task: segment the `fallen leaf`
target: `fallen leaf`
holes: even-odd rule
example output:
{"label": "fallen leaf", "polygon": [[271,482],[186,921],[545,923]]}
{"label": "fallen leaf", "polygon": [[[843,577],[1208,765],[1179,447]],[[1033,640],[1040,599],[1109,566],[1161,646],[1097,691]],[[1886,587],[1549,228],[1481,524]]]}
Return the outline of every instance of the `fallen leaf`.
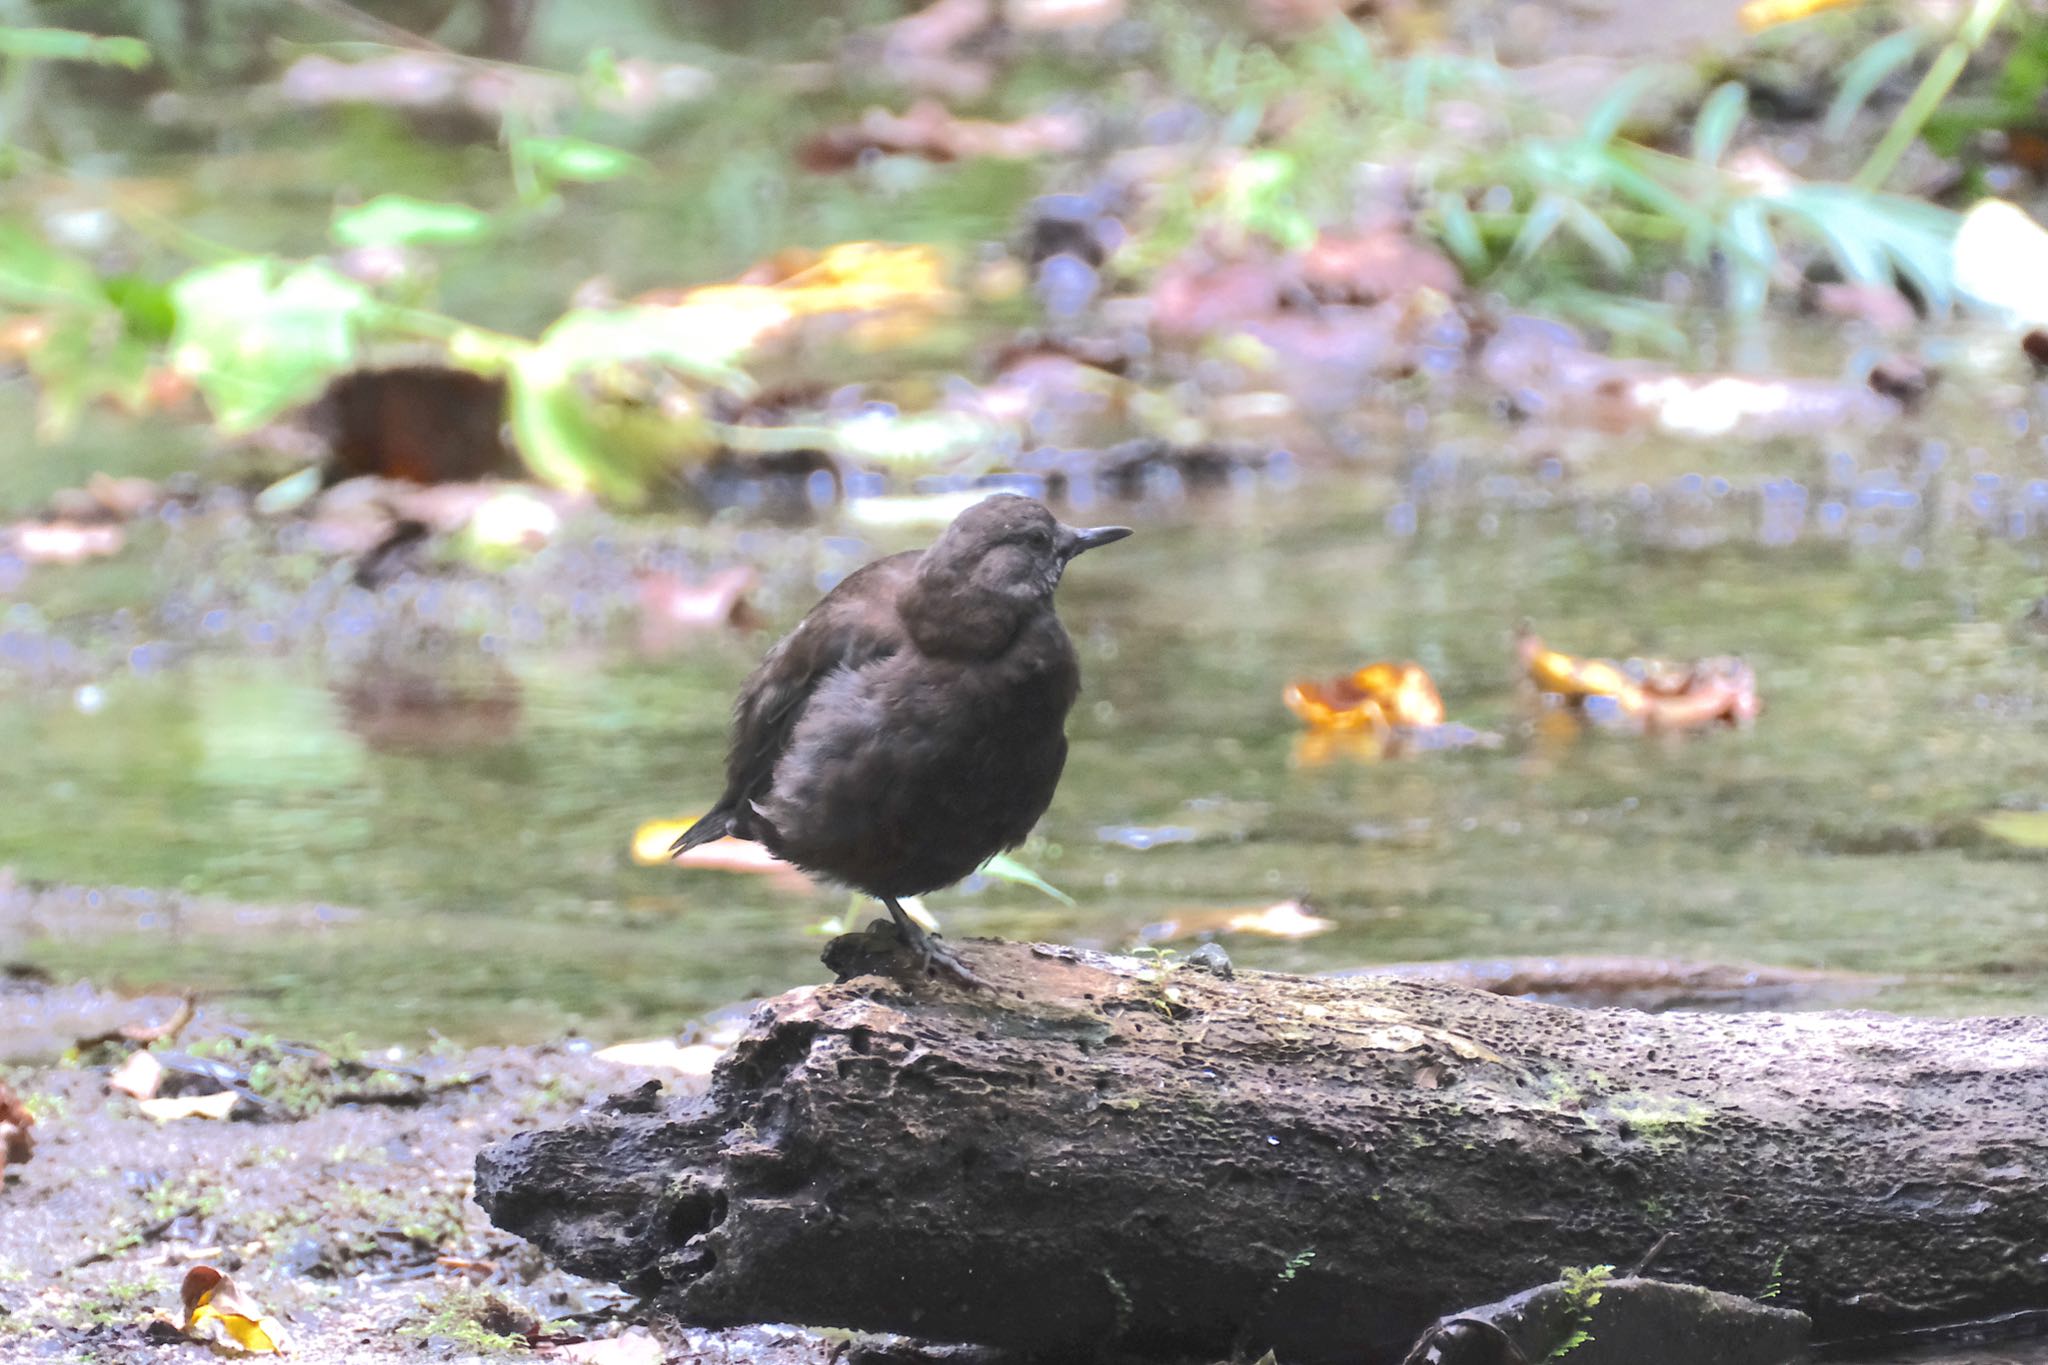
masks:
{"label": "fallen leaf", "polygon": [[1298,898],[1266,906],[1190,910],[1144,926],[1137,935],[1141,942],[1152,944],[1212,934],[1234,933],[1293,939],[1312,937],[1337,928],[1335,921],[1316,915]]}
{"label": "fallen leaf", "polygon": [[669,851],[675,840],[690,827],[694,819],[647,821],[636,829],[630,847],[634,861],[643,866],[673,865],[684,868],[768,875],[791,890],[809,887],[808,879],[794,866],[776,857],[758,842],[725,837],[672,856]]}
{"label": "fallen leaf", "polygon": [[1256,910],[1236,912],[1224,923],[1226,931],[1292,939],[1316,936],[1338,927],[1335,921],[1313,914],[1303,902],[1297,899],[1291,899]]}
{"label": "fallen leaf", "polygon": [[9,1165],[25,1163],[33,1154],[35,1143],[31,1130],[35,1123],[34,1117],[4,1081],[0,1081],[0,1176]]}
{"label": "fallen leaf", "polygon": [[1995,811],[1980,817],[1979,824],[1989,836],[2020,848],[2048,850],[2048,811]]}
{"label": "fallen leaf", "polygon": [[1738,18],[1743,27],[1752,33],[1808,17],[1829,10],[1858,4],[1862,0],[1749,0],[1738,10]]}
{"label": "fallen leaf", "polygon": [[689,581],[673,573],[648,569],[635,570],[635,583],[640,613],[639,645],[644,654],[664,654],[703,629],[748,629],[757,623],[757,616],[746,597],[758,581],[756,572],[746,565],[726,568],[701,581]]}
{"label": "fallen leaf", "polygon": [[211,1266],[199,1265],[188,1271],[180,1288],[185,1314],[184,1330],[189,1337],[232,1351],[249,1354],[280,1354],[285,1351],[283,1328],[243,1293],[229,1277]]}
{"label": "fallen leaf", "polygon": [[1649,731],[1686,730],[1717,723],[1741,726],[1752,722],[1762,709],[1753,669],[1738,657],[1712,657],[1682,665],[1659,661],[1634,661],[1630,668],[1606,659],[1579,658],[1550,649],[1525,627],[1517,630],[1516,651],[1526,675],[1538,689],[1580,708],[1596,698],[1611,702],[1617,714]]}
{"label": "fallen leaf", "polygon": [[1396,227],[1383,227],[1359,233],[1322,232],[1303,253],[1300,266],[1303,282],[1317,298],[1326,302],[1366,305],[1428,289],[1451,298],[1463,292],[1463,276],[1447,256]]}
{"label": "fallen leaf", "polygon": [[143,1049],[133,1053],[108,1075],[106,1083],[109,1089],[139,1100],[148,1100],[155,1097],[166,1069],[150,1051]]}
{"label": "fallen leaf", "polygon": [[1305,723],[1316,729],[1353,730],[1383,730],[1392,726],[1426,727],[1442,725],[1447,717],[1441,697],[1426,671],[1414,663],[1375,662],[1331,682],[1296,681],[1283,690],[1283,702]]}
{"label": "fallen leaf", "polygon": [[125,542],[125,531],[118,524],[51,521],[17,523],[8,534],[16,552],[29,563],[52,564],[76,564],[92,558],[108,557],[119,553]]}
{"label": "fallen leaf", "polygon": [[960,300],[949,282],[946,259],[935,247],[854,241],[817,250],[791,247],[750,268],[737,281],[682,290],[655,290],[635,297],[634,304],[677,311],[667,317],[670,326],[717,337],[719,346],[735,354],[790,336],[807,319],[848,316],[858,319],[857,338],[873,345],[916,338],[935,315],[953,310]]}
{"label": "fallen leaf", "polygon": [[665,1348],[650,1334],[640,1328],[633,1328],[619,1336],[603,1340],[579,1342],[562,1347],[550,1354],[579,1365],[661,1365],[667,1358]]}
{"label": "fallen leaf", "polygon": [[137,1108],[146,1116],[160,1122],[169,1122],[188,1118],[229,1119],[241,1098],[238,1093],[230,1090],[202,1095],[144,1099],[138,1102]]}
{"label": "fallen leaf", "polygon": [[596,1059],[617,1065],[674,1071],[688,1076],[708,1076],[716,1062],[728,1049],[704,1043],[680,1044],[671,1039],[656,1039],[615,1044],[593,1053]]}
{"label": "fallen leaf", "polygon": [[900,116],[880,108],[869,109],[855,122],[831,128],[808,139],[797,151],[798,162],[808,171],[829,172],[851,169],[869,155],[911,155],[938,162],[984,158],[1019,160],[1075,152],[1086,142],[1087,121],[1071,113],[1045,112],[1006,122],[959,118],[935,100],[921,100]]}
{"label": "fallen leaf", "polygon": [[2018,206],[2000,199],[1988,198],[1978,201],[1963,218],[1952,242],[1952,269],[1957,291],[1971,302],[2022,327],[2048,326],[2048,230]]}

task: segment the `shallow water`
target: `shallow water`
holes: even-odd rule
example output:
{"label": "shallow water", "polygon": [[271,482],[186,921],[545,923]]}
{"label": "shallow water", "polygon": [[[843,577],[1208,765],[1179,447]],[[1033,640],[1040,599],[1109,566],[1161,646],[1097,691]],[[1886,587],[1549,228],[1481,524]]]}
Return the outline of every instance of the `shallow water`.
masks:
{"label": "shallow water", "polygon": [[[1129,946],[1153,924],[1301,895],[1339,927],[1301,942],[1229,936],[1240,964],[1297,971],[1433,958],[1532,954],[1653,954],[1833,969],[1885,978],[1867,1004],[1936,1013],[2048,1009],[2048,882],[2036,857],[1979,836],[1977,815],[2048,802],[2044,645],[2021,620],[2040,589],[2041,533],[2024,512],[2034,443],[1928,448],[1930,424],[1857,444],[1688,445],[1620,438],[1570,469],[1488,456],[1489,418],[1442,416],[1415,442],[1427,458],[1257,482],[1237,491],[1088,511],[1136,521],[1138,537],[1079,564],[1060,595],[1087,676],[1065,784],[1024,859],[1080,902],[1069,909],[1025,888],[984,884],[931,898],[948,931]],[[698,810],[716,794],[727,701],[768,637],[709,634],[674,656],[646,659],[624,642],[507,648],[492,662],[470,641],[429,671],[473,703],[416,723],[349,698],[349,674],[318,652],[197,651],[168,664],[145,648],[86,685],[9,691],[0,712],[0,862],[19,877],[178,894],[12,895],[4,956],[136,986],[199,986],[253,1020],[298,1034],[519,1040],[575,1028],[604,1038],[663,1031],[718,1004],[822,977],[814,928],[848,900],[739,874],[633,866],[627,842],[639,821]],[[1767,708],[1755,728],[1649,741],[1535,711],[1514,686],[1509,635],[1523,617],[1563,649],[1617,655],[1744,654],[1756,667]],[[1312,766],[1278,693],[1289,677],[1327,675],[1378,657],[1417,658],[1435,675],[1455,721],[1502,734],[1502,747]],[[818,584],[923,532],[868,536],[833,524],[760,542],[786,568],[762,600],[778,629],[800,613]],[[135,569],[119,564],[35,575],[29,592],[118,599]],[[1805,499],[1792,519],[1760,490],[1797,481]],[[1961,400],[1938,410],[1945,425],[1977,414]]]}
{"label": "shallow water", "polygon": [[[1932,339],[1953,374],[1922,415],[1868,433],[1706,441],[1511,424],[1453,382],[1380,385],[1335,421],[1361,453],[1332,466],[1304,458],[1199,497],[1162,478],[1142,503],[1073,513],[1136,523],[1139,536],[1080,563],[1060,598],[1087,676],[1066,781],[1023,860],[1077,898],[1071,909],[1022,887],[978,884],[931,898],[948,931],[1129,946],[1158,924],[1302,896],[1338,927],[1306,941],[1229,937],[1239,963],[1298,971],[1420,959],[1529,954],[1654,954],[1832,969],[1884,978],[1869,1004],[1928,1013],[2048,1009],[2048,885],[2039,856],[1984,840],[1978,815],[2048,805],[2048,644],[2021,620],[2040,591],[2048,527],[2047,405],[2018,372],[2010,342]],[[701,635],[679,653],[648,658],[624,631],[576,625],[556,580],[618,588],[577,543],[448,617],[444,648],[426,660],[346,647],[365,614],[324,565],[194,517],[136,530],[122,559],[66,570],[0,565],[0,870],[0,957],[142,988],[198,987],[253,1023],[320,1038],[526,1040],[574,1029],[605,1038],[660,1032],[729,1001],[820,978],[818,924],[849,909],[847,898],[744,875],[634,866],[627,845],[640,821],[696,812],[715,797],[729,698],[770,636]],[[792,174],[790,143],[860,102],[797,96],[739,72],[713,105],[668,114],[648,174],[515,214],[486,246],[440,253],[440,304],[486,325],[532,331],[594,274],[621,292],[724,277],[778,246],[859,238],[1000,244],[1058,169],[1000,162],[887,164],[839,178]],[[236,248],[318,251],[333,202],[387,189],[505,207],[512,182],[494,147],[433,145],[377,112],[230,121],[186,155],[128,156],[103,148],[107,188]],[[1609,655],[1743,654],[1757,669],[1766,709],[1756,728],[1648,742],[1536,714],[1515,686],[1509,635],[1527,617],[1559,649]],[[1501,747],[1311,766],[1280,688],[1378,658],[1416,658],[1434,674],[1455,721],[1501,734]],[[34,455],[0,462],[0,512],[25,509],[92,470],[230,478],[243,466],[193,430],[94,417],[65,445],[35,448],[19,382],[0,387],[0,424]],[[926,532],[869,533],[831,512],[809,532],[671,527],[688,564],[758,562],[770,627],[786,629],[833,578]],[[1780,327],[1705,364],[1859,379],[1879,350]],[[103,110],[105,139],[160,140]],[[463,703],[421,715],[406,699],[421,693]],[[84,659],[48,668],[53,638]]]}

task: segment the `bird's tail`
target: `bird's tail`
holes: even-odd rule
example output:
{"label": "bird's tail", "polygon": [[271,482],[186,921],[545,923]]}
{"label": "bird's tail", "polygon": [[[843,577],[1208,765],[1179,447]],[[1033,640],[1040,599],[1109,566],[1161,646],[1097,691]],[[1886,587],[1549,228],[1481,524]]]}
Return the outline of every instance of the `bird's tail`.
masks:
{"label": "bird's tail", "polygon": [[728,805],[721,804],[705,814],[689,827],[670,847],[669,852],[672,857],[696,847],[725,837],[733,832],[735,811]]}

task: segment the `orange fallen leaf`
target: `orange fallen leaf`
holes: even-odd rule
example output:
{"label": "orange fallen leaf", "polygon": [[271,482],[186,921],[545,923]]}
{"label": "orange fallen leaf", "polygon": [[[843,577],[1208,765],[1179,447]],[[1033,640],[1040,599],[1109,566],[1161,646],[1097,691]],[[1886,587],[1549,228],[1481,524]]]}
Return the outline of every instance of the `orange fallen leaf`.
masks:
{"label": "orange fallen leaf", "polygon": [[167,1122],[190,1118],[228,1120],[241,1098],[236,1092],[230,1090],[203,1095],[145,1099],[138,1101],[138,1109],[146,1116],[160,1122]]}
{"label": "orange fallen leaf", "polygon": [[1610,697],[1625,711],[1635,713],[1642,709],[1643,686],[1613,661],[1575,657],[1548,648],[1540,638],[1524,627],[1516,632],[1517,657],[1531,682],[1542,692],[1560,696],[1576,704],[1595,697]]}
{"label": "orange fallen leaf", "polygon": [[188,1271],[180,1288],[185,1314],[184,1332],[190,1337],[235,1353],[254,1354],[282,1354],[285,1350],[283,1328],[242,1292],[229,1277],[211,1266],[199,1265]]}
{"label": "orange fallen leaf", "polygon": [[1426,727],[1445,723],[1445,707],[1433,682],[1419,664],[1376,662],[1329,682],[1295,681],[1283,690],[1283,701],[1302,721],[1316,729],[1381,731],[1393,726]]}
{"label": "orange fallen leaf", "polygon": [[1683,665],[1659,661],[1638,662],[1634,671],[1610,660],[1575,657],[1550,649],[1525,626],[1517,631],[1516,653],[1528,677],[1540,691],[1563,698],[1575,707],[1595,698],[1609,699],[1621,714],[1650,730],[1689,730],[1718,722],[1746,726],[1762,709],[1753,670],[1739,658],[1712,657]]}
{"label": "orange fallen leaf", "polygon": [[33,1154],[35,1142],[31,1130],[35,1123],[34,1117],[4,1081],[0,1081],[0,1175],[4,1175],[7,1165],[25,1163]]}
{"label": "orange fallen leaf", "polygon": [[631,851],[634,861],[643,866],[673,865],[685,868],[769,875],[792,888],[808,887],[808,879],[795,867],[776,857],[759,843],[726,837],[671,856],[670,847],[694,822],[694,818],[645,821],[633,834]]}
{"label": "orange fallen leaf", "polygon": [[1290,899],[1269,906],[1189,910],[1145,926],[1138,935],[1143,942],[1156,943],[1211,934],[1246,934],[1289,939],[1312,937],[1337,928],[1336,921],[1312,913],[1309,906],[1299,899]]}

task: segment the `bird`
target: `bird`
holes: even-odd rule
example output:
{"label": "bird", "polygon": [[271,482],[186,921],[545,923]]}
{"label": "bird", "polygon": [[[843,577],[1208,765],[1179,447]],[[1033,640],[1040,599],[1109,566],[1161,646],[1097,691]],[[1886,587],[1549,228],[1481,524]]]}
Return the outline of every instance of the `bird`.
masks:
{"label": "bird", "polygon": [[879,558],[847,576],[765,655],[737,694],[723,795],[672,845],[672,855],[726,836],[755,840],[800,870],[878,898],[926,972],[940,971],[965,985],[979,984],[970,968],[910,919],[899,901],[952,885],[1025,838],[1050,804],[1068,753],[1064,721],[1081,688],[1077,654],[1054,609],[1053,596],[1069,563],[1081,553],[1128,537],[1130,527],[1068,527],[1036,498],[1000,492],[964,509],[929,548]]}

